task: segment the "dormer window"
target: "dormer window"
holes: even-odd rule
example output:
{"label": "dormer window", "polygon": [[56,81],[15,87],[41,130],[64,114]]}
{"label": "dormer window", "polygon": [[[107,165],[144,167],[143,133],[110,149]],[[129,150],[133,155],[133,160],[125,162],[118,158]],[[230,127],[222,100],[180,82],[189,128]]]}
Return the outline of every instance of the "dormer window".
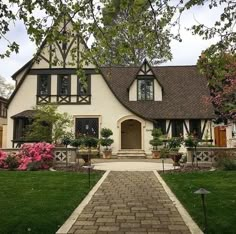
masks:
{"label": "dormer window", "polygon": [[138,100],[154,100],[154,79],[152,78],[140,78],[142,79],[138,79],[137,86],[138,96]]}

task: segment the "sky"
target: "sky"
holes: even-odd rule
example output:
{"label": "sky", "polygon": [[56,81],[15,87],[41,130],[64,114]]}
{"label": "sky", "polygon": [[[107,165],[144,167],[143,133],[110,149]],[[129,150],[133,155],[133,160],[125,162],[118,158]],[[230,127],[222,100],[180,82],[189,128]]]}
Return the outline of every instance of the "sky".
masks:
{"label": "sky", "polygon": [[[202,40],[201,37],[194,35],[189,31],[185,29],[198,22],[207,24],[209,27],[218,18],[219,14],[222,10],[222,8],[218,9],[210,10],[206,7],[201,6],[189,11],[184,13],[181,20],[181,31],[182,42],[172,41],[171,44],[171,48],[173,56],[172,60],[160,65],[168,66],[181,65],[195,65],[201,52],[217,41],[217,37],[213,40]],[[12,54],[10,58],[0,59],[0,76],[4,77],[7,81],[11,82],[11,75],[15,73],[19,69],[27,62],[31,59],[36,50],[34,43],[28,37],[24,26],[22,22],[17,22],[11,30],[8,35],[8,39],[12,40],[16,40],[20,46],[20,50],[18,54]],[[0,40],[0,51],[2,50],[5,44],[4,40]]]}

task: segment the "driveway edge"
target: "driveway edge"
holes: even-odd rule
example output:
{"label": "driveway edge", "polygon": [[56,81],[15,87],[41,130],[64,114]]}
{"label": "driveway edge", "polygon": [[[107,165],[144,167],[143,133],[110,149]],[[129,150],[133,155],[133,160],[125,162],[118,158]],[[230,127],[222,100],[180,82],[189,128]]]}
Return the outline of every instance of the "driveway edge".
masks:
{"label": "driveway edge", "polygon": [[191,233],[194,234],[203,234],[202,230],[201,230],[192,218],[187,211],[180,202],[170,189],[162,178],[157,171],[153,171],[156,176],[166,192],[169,197],[173,202],[183,219],[185,223],[188,227],[189,228]]}
{"label": "driveway edge", "polygon": [[60,228],[56,233],[57,234],[67,234],[68,232],[71,228],[73,224],[74,224],[78,217],[81,213],[85,206],[88,204],[92,197],[95,193],[106,178],[110,172],[111,171],[106,171],[102,177],[92,189],[73,212],[70,216]]}

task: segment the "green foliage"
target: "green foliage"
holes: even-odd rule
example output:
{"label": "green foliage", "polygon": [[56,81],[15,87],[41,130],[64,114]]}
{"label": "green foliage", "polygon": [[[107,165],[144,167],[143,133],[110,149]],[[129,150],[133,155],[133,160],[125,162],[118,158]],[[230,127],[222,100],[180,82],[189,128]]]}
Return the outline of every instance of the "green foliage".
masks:
{"label": "green foliage", "polygon": [[35,107],[36,113],[34,116],[32,124],[29,127],[26,133],[26,138],[27,140],[36,141],[43,141],[47,142],[60,143],[60,142],[63,137],[63,136],[68,135],[67,129],[72,126],[72,120],[70,116],[66,113],[59,113],[57,110],[57,106],[55,105],[41,105]]}
{"label": "green foliage", "polygon": [[98,144],[98,139],[94,137],[86,136],[83,138],[83,145],[88,148],[90,149],[91,148],[96,148]]}
{"label": "green foliage", "polygon": [[107,138],[113,135],[113,133],[111,129],[106,128],[102,128],[100,133],[102,137]]}
{"label": "green foliage", "polygon": [[12,153],[13,154],[8,154],[7,158],[6,158],[5,162],[10,170],[12,170],[18,168],[19,164],[19,159],[18,159],[16,154]]}
{"label": "green foliage", "polygon": [[107,128],[102,128],[100,134],[101,132],[102,139],[101,137],[99,141],[101,145],[105,147],[106,150],[108,150],[108,147],[112,145],[111,144],[115,141],[109,137],[113,135],[113,134],[112,130]]}
{"label": "green foliage", "polygon": [[184,138],[184,143],[185,147],[197,147],[198,143],[199,143],[199,139],[191,134],[188,134],[187,138],[185,140]]}
{"label": "green foliage", "polygon": [[163,147],[165,148],[160,149],[160,157],[163,158],[168,158],[169,156],[169,152],[170,152],[168,148],[167,147]]}
{"label": "green foliage", "polygon": [[161,129],[157,128],[154,128],[152,131],[152,133],[153,139],[148,142],[153,146],[154,151],[155,150],[157,150],[157,147],[162,145],[163,143],[162,138],[161,140],[162,133]]}
{"label": "green foliage", "polygon": [[182,138],[178,137],[172,137],[172,138],[168,140],[168,142],[167,146],[169,150],[173,150],[174,151],[178,150],[181,146],[182,142]]}
{"label": "green foliage", "polygon": [[225,153],[227,152],[223,153],[224,152],[220,153],[219,153],[217,158],[218,160],[216,166],[216,167],[221,169],[224,170],[228,171],[232,170],[236,171],[236,160],[235,156],[231,153]]}
{"label": "green foliage", "polygon": [[82,144],[83,146],[83,138],[81,137],[76,139],[71,140],[71,141],[70,145],[77,148],[81,146]]}

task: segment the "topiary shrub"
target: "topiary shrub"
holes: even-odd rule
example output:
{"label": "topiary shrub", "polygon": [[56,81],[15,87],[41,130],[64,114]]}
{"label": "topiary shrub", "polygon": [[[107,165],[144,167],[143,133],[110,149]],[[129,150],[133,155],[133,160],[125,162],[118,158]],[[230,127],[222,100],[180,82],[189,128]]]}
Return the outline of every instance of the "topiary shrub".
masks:
{"label": "topiary shrub", "polygon": [[113,135],[113,134],[112,130],[107,128],[102,128],[101,132],[100,132],[102,137],[100,139],[100,143],[104,148],[105,146],[105,150],[107,151],[109,150],[109,146],[111,146],[113,144],[114,140],[109,137]]}

